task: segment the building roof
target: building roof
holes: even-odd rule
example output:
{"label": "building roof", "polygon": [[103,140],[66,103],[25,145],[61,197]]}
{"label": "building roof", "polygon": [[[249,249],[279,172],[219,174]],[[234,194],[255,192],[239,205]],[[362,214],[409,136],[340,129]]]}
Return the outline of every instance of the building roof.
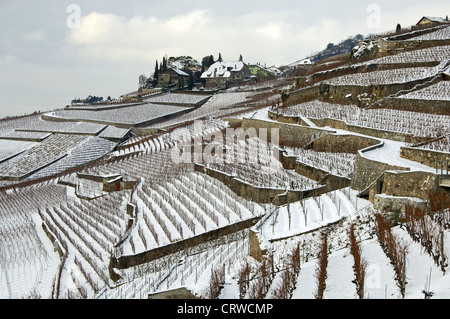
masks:
{"label": "building roof", "polygon": [[241,61],[237,61],[235,62],[216,62],[209,67],[209,69],[202,74],[201,78],[210,78],[219,77],[228,78],[230,77],[232,72],[240,72],[244,67],[245,63]]}
{"label": "building roof", "polygon": [[182,76],[189,76],[188,74],[181,70],[176,68],[171,68],[167,71],[173,71],[179,75]]}
{"label": "building roof", "polygon": [[435,17],[425,16],[416,24],[420,24],[421,22],[425,20],[429,20],[430,22],[439,23],[449,23],[449,21],[447,19],[439,17]]}
{"label": "building roof", "polygon": [[311,59],[307,58],[305,59],[299,60],[288,65],[288,67],[295,67],[302,66],[313,65],[313,61],[312,63]]}

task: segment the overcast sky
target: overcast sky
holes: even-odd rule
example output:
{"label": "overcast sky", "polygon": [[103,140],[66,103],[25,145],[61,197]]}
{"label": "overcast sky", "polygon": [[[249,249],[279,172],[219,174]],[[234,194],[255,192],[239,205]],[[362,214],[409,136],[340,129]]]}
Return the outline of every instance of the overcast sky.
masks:
{"label": "overcast sky", "polygon": [[65,106],[74,98],[84,98],[90,95],[117,97],[137,89],[139,74],[150,76],[153,72],[156,60],[161,61],[164,55],[172,56],[189,55],[200,61],[205,56],[213,54],[216,59],[220,51],[225,61],[237,60],[241,53],[247,63],[264,63],[278,66],[296,61],[325,48],[328,43],[337,43],[349,36],[382,32],[394,29],[396,25],[409,26],[417,23],[422,16],[450,16],[450,1],[420,1],[416,0],[400,1],[309,1],[287,0],[267,1],[219,0],[166,0],[162,1],[112,0],[0,0],[0,118],[10,115],[19,115],[39,110],[44,111]]}

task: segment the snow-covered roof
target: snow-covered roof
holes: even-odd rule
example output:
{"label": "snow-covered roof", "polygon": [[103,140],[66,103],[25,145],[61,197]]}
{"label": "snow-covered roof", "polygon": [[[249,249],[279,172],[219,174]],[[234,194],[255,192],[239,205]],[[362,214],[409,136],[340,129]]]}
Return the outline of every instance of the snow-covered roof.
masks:
{"label": "snow-covered roof", "polygon": [[222,77],[227,78],[231,76],[231,72],[238,72],[242,70],[244,66],[245,65],[243,61],[237,61],[235,62],[216,62],[210,66],[208,70],[202,74],[201,78]]}
{"label": "snow-covered roof", "polygon": [[417,23],[419,24],[424,20],[428,20],[432,22],[439,23],[449,23],[449,21],[444,18],[439,17],[435,17],[425,16]]}
{"label": "snow-covered roof", "polygon": [[183,76],[189,76],[188,74],[181,70],[176,68],[171,68],[171,70],[172,70],[178,74],[178,75]]}
{"label": "snow-covered roof", "polygon": [[311,65],[314,63],[310,60],[312,59],[307,58],[305,59],[299,60],[288,65],[288,67],[295,67],[303,65]]}

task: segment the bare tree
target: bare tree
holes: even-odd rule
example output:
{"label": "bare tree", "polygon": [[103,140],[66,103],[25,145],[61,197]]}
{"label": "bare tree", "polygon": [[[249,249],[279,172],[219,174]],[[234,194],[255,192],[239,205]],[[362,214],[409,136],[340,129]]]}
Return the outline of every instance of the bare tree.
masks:
{"label": "bare tree", "polygon": [[139,76],[139,88],[143,88],[147,85],[148,79],[144,74],[143,74]]}

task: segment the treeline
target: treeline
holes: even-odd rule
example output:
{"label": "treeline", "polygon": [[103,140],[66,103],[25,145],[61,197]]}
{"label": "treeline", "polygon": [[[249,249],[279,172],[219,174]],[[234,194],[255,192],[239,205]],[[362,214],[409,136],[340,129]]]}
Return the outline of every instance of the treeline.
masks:
{"label": "treeline", "polygon": [[[77,98],[71,101],[73,105],[78,103],[83,104],[89,104],[100,103],[104,102],[104,98],[103,97],[99,97],[90,95],[87,98],[83,99]],[[107,101],[111,101],[112,99],[109,95],[106,100]]]}
{"label": "treeline", "polygon": [[337,44],[329,43],[325,49],[319,52],[313,54],[309,57],[313,63],[317,63],[326,59],[334,56],[351,52],[354,47],[361,41],[364,40],[364,35],[358,34],[353,37],[351,36]]}

